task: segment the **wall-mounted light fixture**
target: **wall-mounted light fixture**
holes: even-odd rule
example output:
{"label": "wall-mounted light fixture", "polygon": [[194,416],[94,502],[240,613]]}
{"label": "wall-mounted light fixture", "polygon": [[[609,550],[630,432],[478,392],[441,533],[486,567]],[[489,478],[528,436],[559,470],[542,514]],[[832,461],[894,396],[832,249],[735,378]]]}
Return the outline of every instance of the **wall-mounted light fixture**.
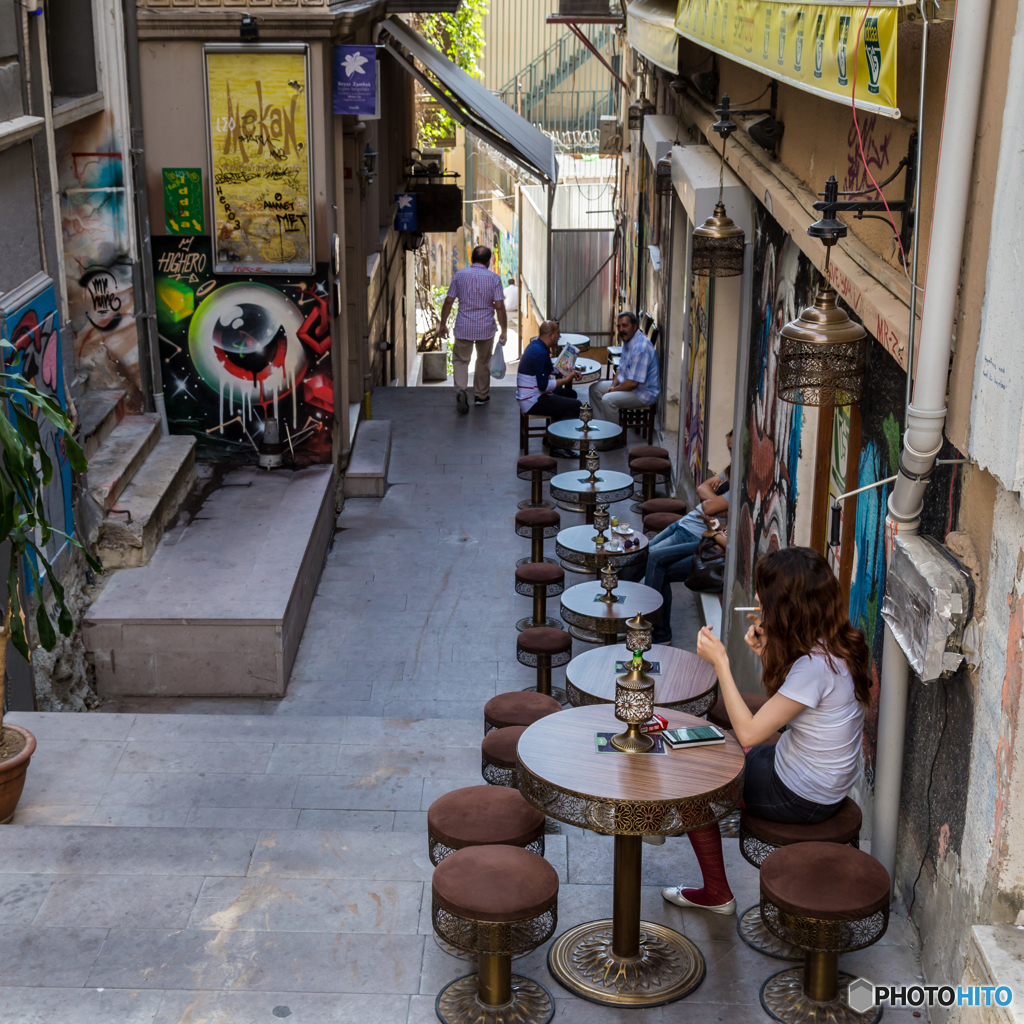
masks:
{"label": "wall-mounted light fixture", "polygon": [[257,17],[249,15],[243,15],[241,19],[239,34],[240,38],[243,42],[256,42],[259,38],[259,27]]}

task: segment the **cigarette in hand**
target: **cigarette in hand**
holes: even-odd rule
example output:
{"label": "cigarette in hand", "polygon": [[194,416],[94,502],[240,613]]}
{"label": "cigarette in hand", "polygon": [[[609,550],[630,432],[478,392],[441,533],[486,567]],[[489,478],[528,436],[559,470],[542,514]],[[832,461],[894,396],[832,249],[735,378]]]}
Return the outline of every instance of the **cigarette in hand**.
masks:
{"label": "cigarette in hand", "polygon": [[735,612],[760,612],[762,609],[759,607],[754,606],[752,607],[736,607],[732,610]]}

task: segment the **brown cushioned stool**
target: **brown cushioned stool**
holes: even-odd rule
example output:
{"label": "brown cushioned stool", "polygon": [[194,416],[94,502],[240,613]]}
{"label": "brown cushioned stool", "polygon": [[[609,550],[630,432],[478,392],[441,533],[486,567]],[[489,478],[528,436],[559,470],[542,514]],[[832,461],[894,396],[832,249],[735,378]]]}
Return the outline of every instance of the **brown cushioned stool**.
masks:
{"label": "brown cushioned stool", "polygon": [[686,514],[689,509],[688,504],[684,501],[672,498],[654,498],[641,504],[641,511],[644,516],[661,513],[669,513],[682,516]]}
{"label": "brown cushioned stool", "polygon": [[557,565],[557,560],[545,557],[543,553],[544,539],[556,536],[560,526],[560,514],[555,510],[543,508],[526,508],[515,513],[515,530],[517,535],[531,538],[531,555],[518,560],[517,566],[523,565],[529,562],[550,562]]}
{"label": "brown cushioned stool", "polygon": [[643,521],[643,530],[645,535],[648,539],[652,539],[674,522],[678,521],[683,517],[679,514],[664,512],[645,515]]}
{"label": "brown cushioned stool", "polygon": [[[771,853],[782,847],[804,842],[825,842],[845,844],[859,849],[859,835],[862,823],[862,811],[855,801],[846,797],[835,815],[823,822],[812,824],[781,823],[760,818],[741,811],[739,827],[739,846],[742,856],[753,866],[758,868]],[[753,905],[737,918],[737,931],[742,940],[758,951],[781,960],[798,960],[803,958],[803,951],[784,944],[764,927],[760,914],[760,905]]]}
{"label": "brown cushioned stool", "polygon": [[433,801],[428,810],[428,840],[430,861],[435,866],[456,851],[467,847],[491,845],[508,845],[529,849],[544,856],[545,816],[522,797],[517,790],[494,786],[471,786],[451,791]]}
{"label": "brown cushioned stool", "polygon": [[631,466],[635,459],[649,457],[668,459],[670,454],[668,449],[659,446],[649,445],[638,445],[628,450],[628,461]]}
{"label": "brown cushioned stool", "polygon": [[468,847],[455,852],[436,867],[432,879],[432,925],[439,938],[450,945],[478,958],[478,973],[459,978],[441,990],[435,1004],[436,1015],[445,1024],[472,1022],[495,1024],[548,1024],[556,1008],[550,993],[537,982],[511,973],[511,960],[544,944],[553,934],[557,925],[558,876],[553,866],[536,853],[513,846],[489,845]]}
{"label": "brown cushioned stool", "polygon": [[518,508],[541,508],[554,509],[553,503],[543,499],[542,484],[557,473],[558,464],[555,458],[542,454],[521,456],[517,462],[517,476],[521,479],[531,480],[531,498],[519,501]]}
{"label": "brown cushioned stool", "polygon": [[640,494],[633,494],[638,499],[630,509],[635,512],[642,512],[642,502],[653,500],[656,496],[655,489],[657,482],[669,482],[671,474],[671,462],[666,458],[641,457],[631,461],[629,467],[630,475],[641,477],[642,490]]}
{"label": "brown cushioned stool", "polygon": [[819,1020],[837,1024],[875,1024],[882,1016],[880,1007],[862,1014],[849,1007],[849,984],[856,979],[838,971],[838,955],[872,945],[887,931],[891,882],[887,871],[876,859],[854,847],[833,842],[800,842],[779,848],[767,856],[760,868],[761,917],[767,929],[779,939],[803,950],[804,964],[781,971],[768,978],[761,987],[761,1004],[771,1017],[782,1024],[798,1020]]}
{"label": "brown cushioned stool", "polygon": [[[513,726],[528,726],[548,715],[560,711],[562,706],[555,698],[532,689],[500,693],[486,702],[484,710],[484,730],[485,736],[492,730]],[[522,642],[523,637],[542,630],[529,630],[519,635],[518,641]],[[543,629],[550,633],[563,631]]]}
{"label": "brown cushioned stool", "polygon": [[[732,725],[723,699],[721,695],[707,715],[707,720],[711,723],[724,729],[731,729]],[[751,714],[756,714],[767,701],[768,697],[764,694],[740,693]]]}
{"label": "brown cushioned stool", "polygon": [[559,629],[562,624],[560,619],[546,617],[546,598],[560,595],[564,591],[565,573],[561,566],[545,561],[543,562],[530,562],[517,566],[515,570],[515,590],[519,594],[533,598],[533,615],[518,620],[515,627],[520,631],[526,630],[536,627],[548,627]]}
{"label": "brown cushioned stool", "polygon": [[481,773],[483,778],[489,785],[509,787],[518,791],[519,787],[517,760],[517,748],[518,740],[528,726],[516,725],[494,729],[486,734],[481,745]]}
{"label": "brown cushioned stool", "polygon": [[517,642],[517,659],[520,663],[537,669],[536,693],[553,697],[560,705],[568,702],[563,688],[551,688],[551,671],[553,667],[559,667],[568,663],[572,657],[572,636],[563,629],[544,627],[526,629],[518,635]]}

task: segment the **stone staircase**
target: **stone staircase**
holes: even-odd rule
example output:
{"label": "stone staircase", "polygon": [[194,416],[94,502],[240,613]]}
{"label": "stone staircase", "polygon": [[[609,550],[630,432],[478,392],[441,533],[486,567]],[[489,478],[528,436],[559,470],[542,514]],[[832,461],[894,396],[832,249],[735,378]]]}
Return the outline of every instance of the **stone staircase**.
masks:
{"label": "stone staircase", "polygon": [[96,391],[86,393],[79,401],[80,439],[89,462],[80,512],[85,534],[106,569],[137,567],[148,564],[166,528],[195,482],[195,438],[177,435],[162,436],[158,414],[125,415],[123,409],[124,391]]}

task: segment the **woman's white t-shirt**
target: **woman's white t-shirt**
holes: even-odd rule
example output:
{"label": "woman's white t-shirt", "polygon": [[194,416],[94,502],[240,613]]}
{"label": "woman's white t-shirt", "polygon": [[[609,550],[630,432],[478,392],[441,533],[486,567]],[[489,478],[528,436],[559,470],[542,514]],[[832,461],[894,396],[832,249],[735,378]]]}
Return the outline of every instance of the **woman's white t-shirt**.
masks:
{"label": "woman's white t-shirt", "polygon": [[780,781],[797,795],[818,804],[827,805],[838,803],[848,795],[858,775],[858,755],[861,747],[864,715],[863,706],[856,700],[853,679],[845,663],[840,659],[830,659],[818,652],[801,657],[793,664],[778,692],[806,706],[790,722],[775,748],[775,771]]}

